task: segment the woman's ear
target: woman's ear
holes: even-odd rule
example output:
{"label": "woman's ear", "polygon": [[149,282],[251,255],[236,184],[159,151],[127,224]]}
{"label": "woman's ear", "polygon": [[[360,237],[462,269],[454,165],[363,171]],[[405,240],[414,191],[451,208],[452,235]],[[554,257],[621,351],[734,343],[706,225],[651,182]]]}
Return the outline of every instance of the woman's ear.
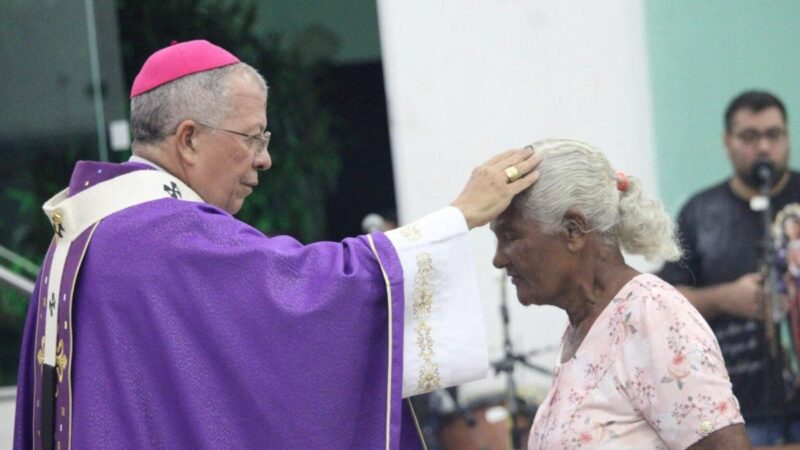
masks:
{"label": "woman's ear", "polygon": [[579,212],[570,209],[565,214],[563,219],[566,243],[569,250],[577,252],[583,249],[586,241],[586,236],[589,230],[589,227],[585,217]]}
{"label": "woman's ear", "polygon": [[577,222],[573,221],[575,220],[571,220],[567,222],[565,226],[567,233],[568,238],[573,238],[577,236],[582,233],[581,229]]}

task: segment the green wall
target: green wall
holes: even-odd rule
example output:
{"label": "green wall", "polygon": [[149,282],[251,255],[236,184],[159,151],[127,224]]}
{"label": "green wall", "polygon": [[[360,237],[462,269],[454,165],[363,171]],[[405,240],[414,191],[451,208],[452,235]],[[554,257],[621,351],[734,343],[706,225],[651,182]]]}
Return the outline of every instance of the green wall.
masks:
{"label": "green wall", "polygon": [[[726,178],[731,172],[721,139],[723,128],[722,116],[729,101],[742,90],[753,88],[765,89],[773,92],[785,102],[790,120],[790,135],[800,139],[800,0],[743,1],[725,0],[645,0],[645,24],[653,106],[653,115],[660,196],[674,215],[690,195],[699,189]],[[800,151],[792,151],[790,165],[796,169],[800,168]]]}

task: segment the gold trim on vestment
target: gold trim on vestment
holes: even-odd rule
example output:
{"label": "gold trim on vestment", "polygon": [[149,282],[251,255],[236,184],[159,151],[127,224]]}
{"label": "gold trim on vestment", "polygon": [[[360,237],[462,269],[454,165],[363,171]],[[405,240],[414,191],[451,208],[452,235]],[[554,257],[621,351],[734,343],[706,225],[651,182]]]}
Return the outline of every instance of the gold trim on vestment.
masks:
{"label": "gold trim on vestment", "polygon": [[415,241],[420,240],[422,236],[416,224],[408,224],[396,230],[409,241]]}
{"label": "gold trim on vestment", "polygon": [[391,422],[392,378],[392,359],[393,355],[392,350],[393,338],[392,319],[392,304],[391,285],[387,274],[383,266],[371,235],[367,235],[368,242],[372,251],[375,256],[381,271],[384,281],[387,293],[388,317],[388,359],[387,382],[387,396],[386,419],[386,429],[385,446],[386,450],[390,450],[390,444],[391,432],[390,434]]}
{"label": "gold trim on vestment", "polygon": [[[44,347],[45,333],[43,330],[40,353],[41,357],[37,354],[38,368],[36,363],[32,364],[34,372],[33,381],[33,397],[34,401],[31,424],[32,436],[32,448],[36,448],[36,437],[41,435],[41,430],[36,430],[36,416],[38,409],[36,404],[37,392],[43,378]],[[38,291],[41,295],[43,288],[49,281],[49,272],[44,272],[44,265],[47,261],[47,257],[51,256],[51,268],[52,266],[52,254],[49,252],[51,247],[55,253],[55,247],[52,245],[56,243],[56,238],[53,238],[44,259],[41,273],[39,278]],[[44,319],[41,315],[38,304],[36,314],[37,319],[34,331],[34,339],[38,331],[39,321]],[[42,299],[43,307],[46,301],[47,289]],[[39,381],[37,384],[36,371],[39,370]]]}
{"label": "gold trim on vestment", "polygon": [[428,322],[431,312],[433,302],[434,290],[433,279],[436,273],[431,255],[427,252],[418,254],[417,259],[417,273],[415,277],[415,286],[413,292],[413,317],[418,322],[415,328],[420,364],[418,379],[415,393],[429,392],[440,388],[441,380],[438,366],[435,362],[434,341],[432,334],[432,329]]}
{"label": "gold trim on vestment", "polygon": [[36,358],[39,365],[41,367],[44,361],[44,336],[42,336],[41,342],[41,346],[38,352],[37,353],[37,358]]}
{"label": "gold trim on vestment", "polygon": [[65,367],[67,366],[68,360],[67,356],[65,354],[64,343],[63,339],[59,339],[58,341],[56,353],[56,365],[55,367],[59,383],[63,382],[63,376]]}
{"label": "gold trim on vestment", "polygon": [[[71,374],[75,352],[75,344],[73,335],[74,325],[69,328],[71,350],[72,354],[67,367],[68,375],[68,390],[70,413],[68,416],[68,436],[67,449],[71,450],[72,424],[72,406],[73,402],[72,393],[72,381]],[[92,226],[77,264],[70,292],[68,316],[68,320],[72,322],[72,316],[73,302],[78,275],[90,243],[97,228],[102,219]]]}

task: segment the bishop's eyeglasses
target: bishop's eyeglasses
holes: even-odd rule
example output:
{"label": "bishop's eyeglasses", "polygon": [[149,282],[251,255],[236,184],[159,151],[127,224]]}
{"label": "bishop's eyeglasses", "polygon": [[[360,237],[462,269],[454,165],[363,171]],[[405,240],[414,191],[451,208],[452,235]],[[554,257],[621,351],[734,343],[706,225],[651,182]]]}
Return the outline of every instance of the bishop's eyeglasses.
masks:
{"label": "bishop's eyeglasses", "polygon": [[245,142],[248,147],[256,152],[257,154],[266,151],[268,148],[271,136],[271,132],[266,130],[262,132],[250,135],[245,133],[218,127],[199,121],[195,121],[195,123],[208,128],[233,134],[245,138]]}

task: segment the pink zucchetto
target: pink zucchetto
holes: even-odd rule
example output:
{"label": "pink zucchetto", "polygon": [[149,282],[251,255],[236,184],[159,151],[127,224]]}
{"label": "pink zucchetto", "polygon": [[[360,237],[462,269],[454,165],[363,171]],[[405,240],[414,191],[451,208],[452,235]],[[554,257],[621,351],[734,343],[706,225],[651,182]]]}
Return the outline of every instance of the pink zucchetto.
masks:
{"label": "pink zucchetto", "polygon": [[162,85],[188,75],[213,69],[240,62],[238,58],[224,49],[205,40],[195,40],[181,43],[173,42],[170,46],[157,51],[148,58],[134,80],[131,90],[130,98],[149,91]]}

